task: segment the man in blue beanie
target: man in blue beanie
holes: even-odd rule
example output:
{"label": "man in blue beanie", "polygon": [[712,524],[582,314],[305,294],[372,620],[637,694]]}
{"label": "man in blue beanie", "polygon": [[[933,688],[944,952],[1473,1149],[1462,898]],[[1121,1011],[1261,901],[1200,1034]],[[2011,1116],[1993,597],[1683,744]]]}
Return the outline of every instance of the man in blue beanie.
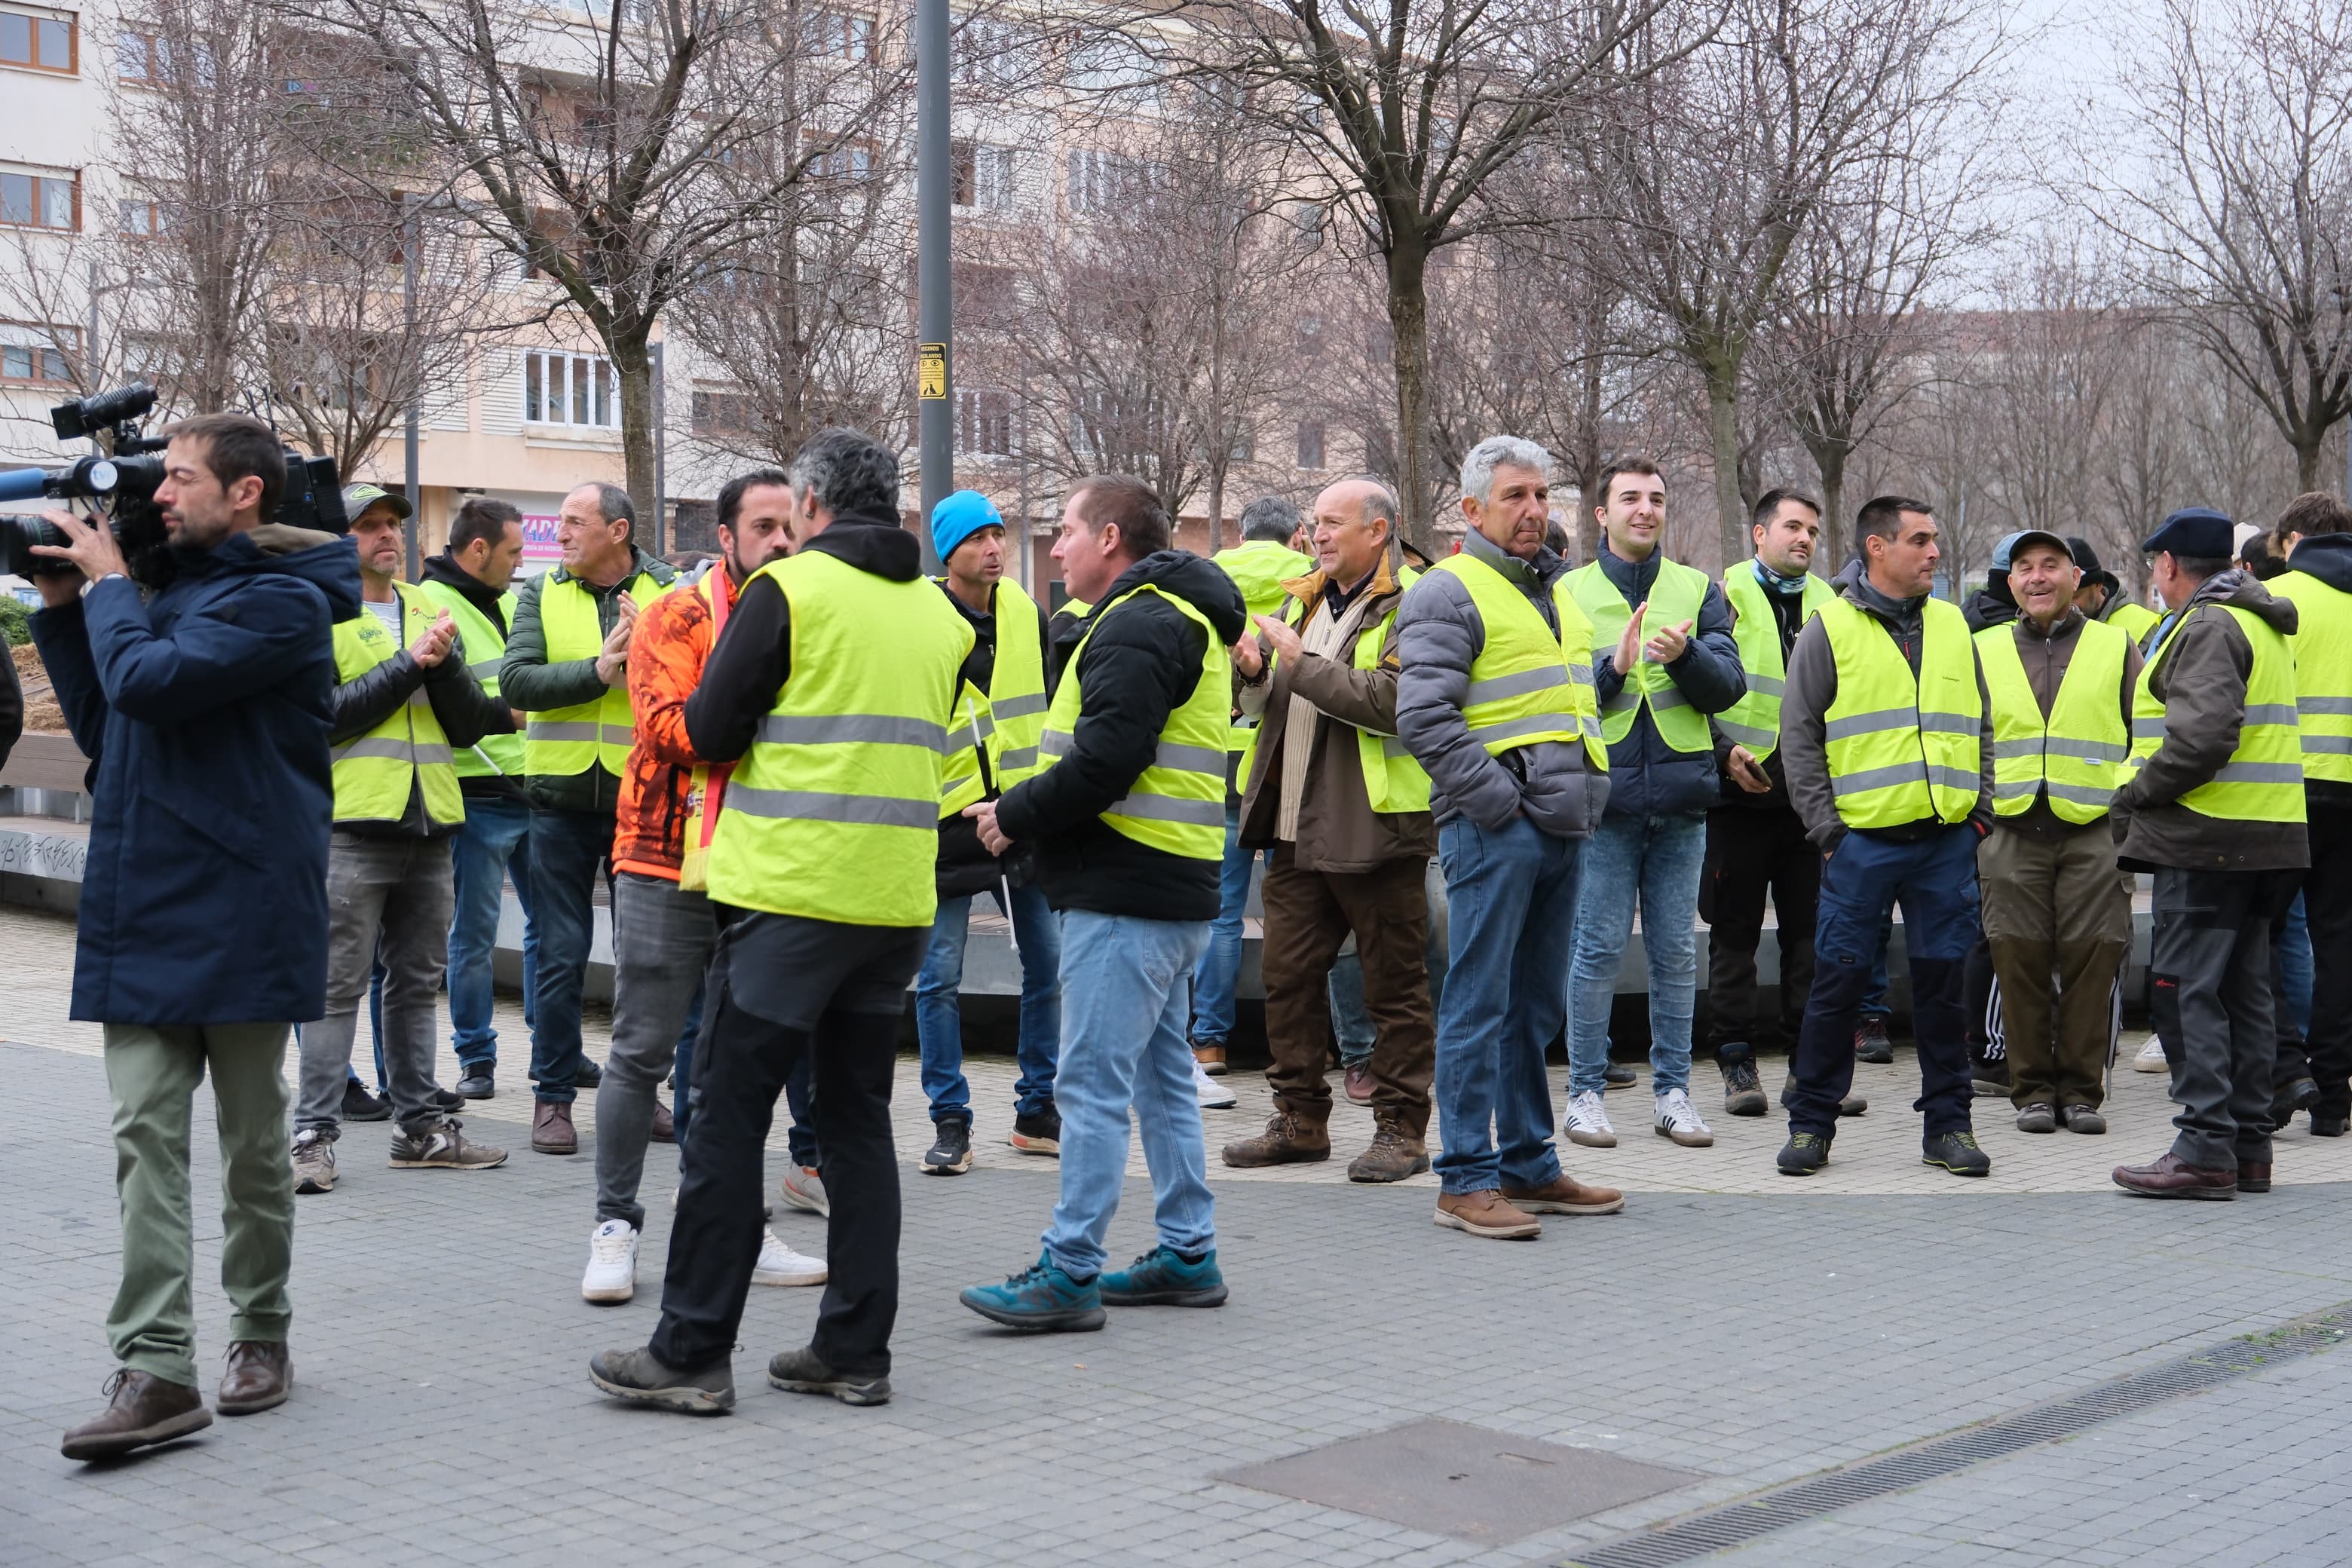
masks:
{"label": "man in blue beanie", "polygon": [[1059,924],[1042,892],[1027,881],[1025,857],[1000,858],[988,853],[964,807],[997,797],[1036,772],[1047,700],[1045,612],[1015,582],[1005,580],[1006,529],[995,507],[980,492],[961,489],[940,501],[929,520],[934,545],[946,572],[938,584],[976,635],[964,666],[942,801],[936,879],[939,908],[916,985],[921,1079],[935,1126],[935,1143],[921,1161],[926,1174],[960,1175],[971,1166],[970,1092],[962,1069],[959,996],[971,897],[988,892],[1011,921],[1022,968],[1015,1115],[1010,1143],[1024,1154],[1058,1155],[1059,1119],[1053,1098],[1060,1028]]}

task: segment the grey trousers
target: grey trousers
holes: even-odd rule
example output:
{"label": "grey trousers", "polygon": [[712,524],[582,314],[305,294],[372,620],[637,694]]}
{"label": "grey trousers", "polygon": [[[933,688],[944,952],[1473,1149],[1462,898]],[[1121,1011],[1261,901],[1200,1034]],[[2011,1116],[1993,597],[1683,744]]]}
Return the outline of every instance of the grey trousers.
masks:
{"label": "grey trousers", "polygon": [[642,1231],[646,1213],[637,1199],[659,1085],[670,1071],[680,1031],[715,947],[719,929],[716,911],[704,892],[682,889],[674,880],[624,871],[616,879],[614,912],[615,984],[611,1045],[594,1105],[598,1222],[617,1218]]}
{"label": "grey trousers", "polygon": [[372,837],[337,830],[332,834],[328,870],[329,947],[324,1017],[301,1029],[296,1133],[311,1129],[335,1138],[361,1005],[366,1000],[373,963],[380,955],[384,966],[383,1047],[394,1118],[404,1129],[436,1125],[443,1115],[429,1104],[437,1027],[437,993],[445,969],[454,900],[451,855],[446,839]]}
{"label": "grey trousers", "polygon": [[2181,1105],[2173,1152],[2185,1163],[2205,1170],[2233,1170],[2239,1163],[2270,1162],[2274,1039],[2270,927],[2274,907],[2291,893],[2293,873],[2198,870],[2160,868],[2154,874],[2151,955],[2154,1023],[2172,1064],[2172,1098]]}

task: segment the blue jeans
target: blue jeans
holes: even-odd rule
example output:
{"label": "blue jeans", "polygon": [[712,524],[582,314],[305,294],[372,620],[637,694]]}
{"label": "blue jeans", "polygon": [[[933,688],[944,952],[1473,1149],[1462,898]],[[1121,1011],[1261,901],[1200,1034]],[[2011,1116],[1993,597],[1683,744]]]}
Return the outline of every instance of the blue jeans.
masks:
{"label": "blue jeans", "polygon": [[1791,1068],[1790,1131],[1834,1136],[1840,1101],[1851,1089],[1854,1062],[1852,1038],[1888,912],[1899,901],[1905,923],[1922,1095],[1913,1107],[1923,1113],[1927,1135],[1970,1131],[1971,1077],[1966,1037],[1963,973],[1966,957],[1981,935],[1975,856],[1980,837],[1972,826],[1945,826],[1927,839],[1903,844],[1864,831],[1848,832],[1822,870],[1815,940],[1815,977]]}
{"label": "blue jeans", "polygon": [[[915,988],[921,1083],[934,1121],[971,1120],[969,1084],[963,1075],[959,997],[972,895],[940,900]],[[1052,1108],[1061,1020],[1059,923],[1042,892],[1032,885],[1011,889],[1010,918],[1023,971],[1017,1050],[1016,1116],[1036,1116]],[[1004,910],[1004,893],[992,889],[988,896]]]}
{"label": "blue jeans", "polygon": [[569,1105],[575,1098],[574,1075],[585,1059],[580,1041],[585,971],[593,945],[593,895],[601,865],[609,854],[614,825],[610,816],[591,812],[533,810],[529,829],[530,866],[540,945],[533,980],[532,1053],[530,1071],[539,1100]]}
{"label": "blue jeans", "polygon": [[538,939],[530,879],[530,808],[520,801],[478,797],[466,800],[467,821],[451,843],[457,907],[448,939],[447,979],[453,1048],[462,1068],[495,1067],[497,1037],[493,1023],[493,959],[504,886],[509,873],[526,919],[522,964],[522,986],[527,1024],[535,1014],[533,986]]}
{"label": "blue jeans", "polygon": [[2282,935],[2277,943],[2277,960],[2284,985],[2285,1005],[2297,1028],[2307,1041],[2311,1034],[2315,977],[2314,951],[2307,922],[2304,893],[2298,892],[2288,912]]}
{"label": "blue jeans", "polygon": [[1220,874],[1220,910],[1210,925],[1208,943],[1192,976],[1192,1016],[1189,1023],[1190,1038],[1210,1044],[1224,1044],[1235,1026],[1235,994],[1242,960],[1244,913],[1255,863],[1262,850],[1244,847],[1239,841],[1239,804],[1228,803],[1226,809],[1225,842]]}
{"label": "blue jeans", "polygon": [[1697,956],[1696,921],[1706,836],[1705,815],[1635,817],[1608,813],[1583,850],[1568,992],[1571,1094],[1603,1091],[1610,1048],[1609,1028],[1618,972],[1639,905],[1647,966],[1654,1093],[1688,1089]]}
{"label": "blue jeans", "polygon": [[1543,1052],[1564,1021],[1561,977],[1568,965],[1578,892],[1580,842],[1544,835],[1523,816],[1495,831],[1458,817],[1440,827],[1440,853],[1449,904],[1449,977],[1437,1015],[1436,1093],[1443,1148],[1433,1163],[1444,1193],[1458,1194],[1504,1187],[1520,1190],[1545,1187],[1560,1175]]}
{"label": "blue jeans", "polygon": [[1091,1278],[1106,1264],[1105,1237],[1122,1194],[1129,1142],[1131,1105],[1153,1185],[1159,1242],[1181,1253],[1196,1254],[1214,1248],[1213,1198],[1206,1178],[1204,1137],[1186,1032],[1191,974],[1209,942],[1208,926],[1197,921],[1166,921],[1073,910],[1063,914],[1061,973],[1064,1029],[1055,1089],[1062,1121],[1059,1198],[1042,1243],[1055,1263],[1075,1278]]}
{"label": "blue jeans", "polygon": [[[1334,963],[1328,982],[1328,1003],[1340,1058],[1345,1067],[1368,1061],[1377,1044],[1376,1032],[1364,999],[1361,961],[1351,939],[1343,953]],[[1424,958],[1433,1016],[1441,1004],[1447,973],[1448,921],[1444,878],[1433,859],[1425,880],[1428,915]]]}

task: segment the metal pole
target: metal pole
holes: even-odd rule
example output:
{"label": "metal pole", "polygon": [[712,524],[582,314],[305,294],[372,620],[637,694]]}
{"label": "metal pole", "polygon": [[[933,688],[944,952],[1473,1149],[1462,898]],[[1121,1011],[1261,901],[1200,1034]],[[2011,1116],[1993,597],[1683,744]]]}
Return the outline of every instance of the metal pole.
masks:
{"label": "metal pole", "polygon": [[[420,387],[409,402],[404,419],[404,489],[410,515],[404,524],[407,581],[414,583],[421,578],[420,539]],[[418,277],[418,255],[422,240],[421,216],[415,195],[404,199],[408,205],[404,247],[404,326],[413,341],[416,329],[416,299]]]}
{"label": "metal pole", "polygon": [[950,257],[951,189],[950,105],[950,25],[948,0],[916,0],[916,43],[918,71],[919,363],[918,366],[921,513],[916,529],[927,573],[942,570],[931,543],[928,523],[932,509],[953,489],[951,355],[952,301]]}
{"label": "metal pole", "polygon": [[652,552],[658,557],[666,552],[666,436],[664,344],[656,342],[651,347],[653,385],[655,507],[651,523]]}

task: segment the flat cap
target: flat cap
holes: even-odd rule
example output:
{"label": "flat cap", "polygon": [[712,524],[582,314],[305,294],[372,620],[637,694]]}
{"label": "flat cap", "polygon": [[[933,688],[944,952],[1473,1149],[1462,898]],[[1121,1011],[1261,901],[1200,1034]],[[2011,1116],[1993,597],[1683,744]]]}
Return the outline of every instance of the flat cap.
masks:
{"label": "flat cap", "polygon": [[2230,560],[2234,557],[2234,529],[2231,520],[2224,513],[2210,508],[2193,507],[2173,511],[2140,545],[2144,554],[2168,552],[2184,559]]}

